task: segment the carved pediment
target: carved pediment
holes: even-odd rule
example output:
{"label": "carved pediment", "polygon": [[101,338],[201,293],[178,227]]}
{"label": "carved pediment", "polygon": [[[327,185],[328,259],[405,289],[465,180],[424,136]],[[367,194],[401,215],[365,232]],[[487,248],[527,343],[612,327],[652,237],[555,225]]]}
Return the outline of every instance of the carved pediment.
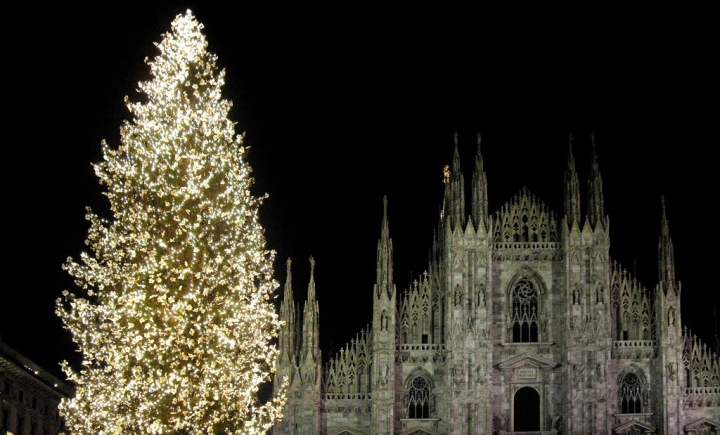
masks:
{"label": "carved pediment", "polygon": [[423,418],[421,419],[401,419],[402,425],[402,429],[399,435],[438,435],[438,425],[439,419],[435,418]]}
{"label": "carved pediment", "polygon": [[411,428],[404,431],[400,432],[400,435],[436,435],[436,432],[426,428],[422,428],[414,427],[416,428]]}
{"label": "carved pediment", "polygon": [[339,428],[328,430],[327,434],[330,435],[366,435],[362,432],[351,428],[343,427],[344,428]]}
{"label": "carved pediment", "polygon": [[702,418],[690,423],[684,427],[684,433],[695,434],[704,433],[700,430],[706,429],[710,429],[715,432],[720,432],[720,422],[712,420],[708,418]]}
{"label": "carved pediment", "polygon": [[634,420],[632,420],[624,424],[615,428],[614,431],[615,434],[649,434],[654,433],[656,429],[650,425]]}
{"label": "carved pediment", "polygon": [[497,368],[504,371],[514,370],[520,368],[526,367],[544,369],[551,369],[557,366],[557,363],[534,356],[526,354],[522,354],[504,361],[496,365]]}

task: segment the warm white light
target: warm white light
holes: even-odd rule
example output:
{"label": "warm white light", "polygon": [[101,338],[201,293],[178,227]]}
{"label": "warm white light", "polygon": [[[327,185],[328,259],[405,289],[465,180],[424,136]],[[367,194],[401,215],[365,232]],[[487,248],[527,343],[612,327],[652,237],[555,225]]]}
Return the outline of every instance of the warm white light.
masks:
{"label": "warm white light", "polygon": [[269,343],[277,334],[279,323],[271,298],[278,285],[273,278],[273,252],[266,250],[262,226],[258,220],[258,209],[264,198],[251,195],[252,180],[242,136],[235,133],[235,123],[227,118],[232,103],[220,97],[226,74],[217,68],[215,55],[208,53],[203,27],[189,11],[172,22],[172,29],[157,46],[160,53],[149,64],[153,79],[139,84],[142,102],[125,101],[133,119],[121,125],[121,144],[116,150],[102,142],[103,160],[93,166],[110,202],[113,220],[103,219],[88,208],[89,229],[86,243],[91,253],[81,253],[79,262],[69,257],[64,266],[82,291],[80,295],[65,291],[57,303],[57,312],[84,357],[79,373],[64,362],[63,369],[76,388],[75,398],[63,400],[59,408],[70,433],[101,435],[137,433],[164,434],[249,434],[265,432],[280,416],[284,392],[266,404],[258,403],[259,386],[274,374],[277,349]]}

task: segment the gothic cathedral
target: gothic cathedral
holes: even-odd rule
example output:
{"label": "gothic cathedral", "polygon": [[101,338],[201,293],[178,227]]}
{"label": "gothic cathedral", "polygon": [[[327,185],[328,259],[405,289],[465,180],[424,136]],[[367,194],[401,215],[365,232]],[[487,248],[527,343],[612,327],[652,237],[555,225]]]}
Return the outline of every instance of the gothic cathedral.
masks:
{"label": "gothic cathedral", "polygon": [[403,294],[398,294],[393,278],[393,248],[389,232],[388,203],[386,198],[378,245],[372,324],[323,366],[319,344],[319,312],[315,292],[312,258],[308,296],[301,313],[293,299],[290,259],[280,309],[283,324],[279,338],[278,380],[286,375],[292,380],[283,419],[271,430],[274,435],[320,434],[325,435],[444,435],[563,434],[570,435],[652,434],[667,435],[720,433],[720,358],[681,324],[680,295],[664,203],[659,240],[659,277],[656,286],[648,291],[625,269],[609,259],[608,217],[604,213],[602,183],[594,149],[588,184],[587,213],[581,216],[579,184],[571,144],[565,177],[563,216],[557,215],[526,190],[522,190],[493,215],[488,214],[487,186],[479,135],[469,210],[465,208],[465,188],[456,138],[452,168],[446,168],[443,203],[427,269]]}

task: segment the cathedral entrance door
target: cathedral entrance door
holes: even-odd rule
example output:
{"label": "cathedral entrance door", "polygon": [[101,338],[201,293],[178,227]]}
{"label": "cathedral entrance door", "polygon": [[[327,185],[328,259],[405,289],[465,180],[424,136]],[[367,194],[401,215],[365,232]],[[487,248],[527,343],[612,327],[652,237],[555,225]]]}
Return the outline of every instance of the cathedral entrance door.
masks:
{"label": "cathedral entrance door", "polygon": [[516,392],[513,401],[514,421],[513,431],[517,432],[528,431],[540,431],[540,399],[539,394],[534,388],[528,387],[523,387]]}

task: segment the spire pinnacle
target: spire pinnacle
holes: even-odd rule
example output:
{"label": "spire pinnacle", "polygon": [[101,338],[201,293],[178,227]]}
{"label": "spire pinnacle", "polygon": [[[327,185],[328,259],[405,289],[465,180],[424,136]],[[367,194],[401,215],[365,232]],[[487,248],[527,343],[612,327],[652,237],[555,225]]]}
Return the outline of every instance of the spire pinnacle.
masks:
{"label": "spire pinnacle", "polygon": [[297,334],[299,334],[299,325],[296,320],[297,313],[293,295],[291,266],[292,262],[289,257],[286,262],[287,272],[284,290],[284,296],[280,306],[280,319],[283,323],[280,329],[279,336],[279,347],[283,356],[289,360],[296,358]]}
{"label": "spire pinnacle", "polygon": [[477,149],[475,161],[475,167],[472,180],[472,193],[471,202],[472,218],[475,224],[478,228],[482,225],[486,231],[487,229],[488,202],[487,191],[487,178],[483,166],[484,166],[481,151],[481,135],[478,131],[477,136]]}
{"label": "spire pinnacle", "polygon": [[378,242],[377,251],[377,259],[376,272],[377,276],[376,283],[376,296],[379,297],[385,291],[390,298],[394,292],[393,274],[392,241],[389,236],[389,228],[387,208],[388,208],[388,200],[386,194],[383,198],[383,219],[381,227],[381,236]]}
{"label": "spire pinnacle", "polygon": [[387,195],[384,195],[383,200],[383,222],[387,221],[387,212],[388,200]]}
{"label": "spire pinnacle", "polygon": [[308,301],[313,301],[314,303],[315,297],[315,284],[314,277],[315,261],[313,256],[310,256],[309,260],[311,267],[310,275],[310,279],[308,291]]}
{"label": "spire pinnacle", "polygon": [[445,183],[445,189],[444,208],[447,207],[447,211],[443,211],[443,215],[449,218],[449,228],[463,227],[465,223],[465,202],[464,179],[461,170],[461,165],[458,146],[458,135],[456,131],[454,135],[455,144],[451,171],[445,171],[446,182]]}
{"label": "spire pinnacle", "polygon": [[597,156],[595,149],[595,137],[594,132],[591,134],[592,150],[592,160],[589,181],[588,216],[590,221],[590,225],[594,227],[598,225],[605,227],[604,205],[602,179],[601,178]]}
{"label": "spire pinnacle", "polygon": [[579,226],[581,213],[580,206],[580,201],[579,184],[574,157],[572,150],[573,137],[571,131],[569,134],[569,149],[567,167],[565,175],[565,191],[564,204],[567,224],[570,229],[575,225]]}
{"label": "spire pinnacle", "polygon": [[287,317],[291,315],[290,311],[294,311],[294,301],[292,287],[292,277],[291,266],[292,262],[289,256],[286,261],[287,271],[286,275],[286,279],[284,289],[284,296],[283,301],[281,305],[281,311],[290,310],[284,315]]}
{"label": "spire pinnacle", "polygon": [[661,198],[662,215],[661,220],[661,233],[659,243],[659,279],[666,289],[674,288],[675,284],[675,274],[674,253],[672,241],[669,232],[669,225],[666,212],[664,194]]}
{"label": "spire pinnacle", "polygon": [[303,314],[302,343],[302,348],[301,357],[306,359],[309,358],[316,359],[319,346],[319,306],[316,297],[316,293],[314,277],[315,260],[311,255],[309,259],[311,267],[310,280],[308,287],[308,294]]}

